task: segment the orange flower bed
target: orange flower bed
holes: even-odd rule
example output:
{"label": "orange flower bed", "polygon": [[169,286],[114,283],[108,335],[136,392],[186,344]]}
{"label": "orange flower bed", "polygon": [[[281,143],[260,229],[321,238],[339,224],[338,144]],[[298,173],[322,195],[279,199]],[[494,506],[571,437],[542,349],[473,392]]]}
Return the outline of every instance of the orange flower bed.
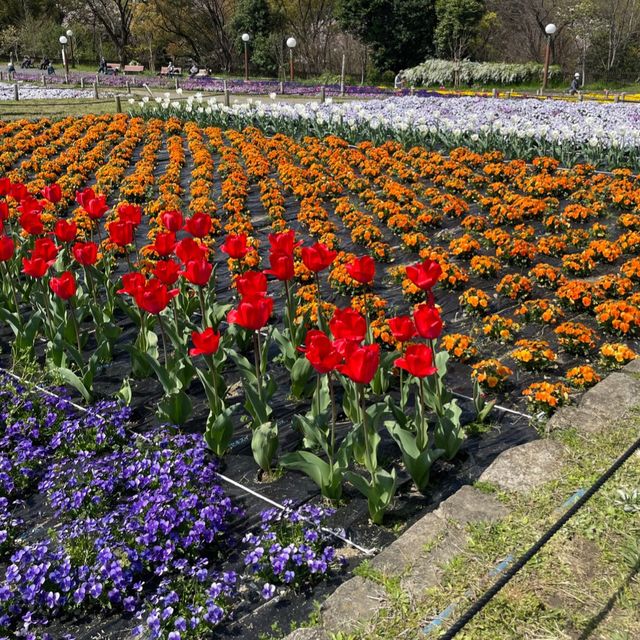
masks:
{"label": "orange flower bed", "polygon": [[[178,210],[185,219],[202,213],[212,221],[208,232],[193,242],[206,247],[215,262],[228,262],[219,250],[219,235],[246,234],[248,253],[227,263],[235,274],[267,264],[268,234],[292,230],[308,243],[317,239],[339,254],[319,283],[324,312],[351,302],[340,297],[354,296],[359,308],[370,307],[373,337],[389,349],[395,344],[386,320],[429,296],[407,276],[406,266],[422,259],[436,260],[442,270],[435,292],[447,322],[439,345],[460,362],[499,360],[505,369],[541,370],[559,362],[555,352],[562,353],[561,362],[549,374],[583,389],[601,374],[596,369],[629,360],[629,352],[609,346],[591,375],[568,374],[586,365],[583,360],[608,340],[618,339],[634,354],[640,331],[640,179],[627,170],[600,175],[584,164],[565,170],[552,158],[539,158],[530,165],[518,160],[505,162],[500,152],[480,154],[458,148],[448,157],[421,147],[407,148],[396,142],[348,144],[336,136],[298,140],[279,134],[269,137],[256,128],[236,131],[185,123],[106,115],[50,121],[0,123],[0,168],[10,181],[24,181],[29,194],[38,199],[43,187],[56,182],[62,189],[61,201],[43,204],[42,220],[49,234],[59,216],[77,222],[77,240],[99,242],[101,256],[121,257],[128,252],[107,240],[106,224],[112,222],[119,205],[141,205],[143,222],[135,241],[137,264],[149,274],[161,257],[154,239],[168,231],[162,214]],[[301,291],[296,316],[315,322],[318,305],[313,274],[303,264],[296,248],[294,270]],[[75,192],[90,185],[106,199],[109,211],[100,223],[75,202]],[[377,262],[375,284],[366,287],[352,278],[345,267],[354,257],[368,254]],[[7,199],[7,221],[26,240],[17,201]],[[498,389],[504,381],[495,365],[481,381],[486,388]],[[484,370],[474,368],[476,380]]]}

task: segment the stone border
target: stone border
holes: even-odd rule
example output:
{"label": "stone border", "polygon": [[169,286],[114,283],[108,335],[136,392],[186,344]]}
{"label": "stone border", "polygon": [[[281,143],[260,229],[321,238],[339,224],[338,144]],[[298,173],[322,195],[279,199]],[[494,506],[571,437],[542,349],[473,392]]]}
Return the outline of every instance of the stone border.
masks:
{"label": "stone border", "polygon": [[[321,605],[320,623],[316,626],[298,629],[286,636],[285,640],[328,640],[335,632],[353,633],[370,625],[379,611],[391,603],[383,584],[386,579],[397,581],[410,603],[419,598],[426,588],[440,585],[443,566],[465,548],[468,541],[466,525],[472,522],[492,522],[504,518],[510,511],[493,496],[466,484],[433,511],[424,516],[369,562],[369,566],[376,579],[354,576],[338,587]],[[628,364],[620,371],[609,374],[606,378],[583,394],[578,405],[560,408],[547,422],[547,432],[562,428],[571,428],[590,433],[606,428],[613,422],[623,419],[640,401],[640,358]],[[552,440],[541,439],[512,448],[500,454],[478,479],[482,482],[488,482],[504,491],[523,494],[559,476],[562,470],[565,451],[561,444]]]}

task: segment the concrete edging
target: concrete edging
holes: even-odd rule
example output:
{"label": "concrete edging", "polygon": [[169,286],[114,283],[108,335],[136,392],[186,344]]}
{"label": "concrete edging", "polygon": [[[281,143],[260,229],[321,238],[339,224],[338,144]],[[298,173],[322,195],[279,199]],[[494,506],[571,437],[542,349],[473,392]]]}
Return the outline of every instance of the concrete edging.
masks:
{"label": "concrete edging", "polygon": [[[510,512],[497,498],[466,484],[441,504],[436,510],[424,516],[370,561],[370,566],[377,576],[398,580],[409,600],[417,599],[427,588],[440,584],[442,567],[464,549],[468,541],[465,525],[471,522],[492,522],[505,517]],[[611,373],[599,383],[584,393],[577,405],[562,407],[547,422],[547,431],[570,427],[589,434],[607,427],[613,422],[622,419],[640,403],[640,358],[628,364],[619,371]],[[352,633],[372,622],[389,600],[381,581],[355,576],[341,585],[322,603],[320,621],[317,626],[297,629],[286,636],[285,640],[328,640],[335,632]],[[561,444],[549,439],[540,439],[502,452],[483,473],[478,480],[490,483],[505,491],[523,494],[561,474],[565,452]]]}

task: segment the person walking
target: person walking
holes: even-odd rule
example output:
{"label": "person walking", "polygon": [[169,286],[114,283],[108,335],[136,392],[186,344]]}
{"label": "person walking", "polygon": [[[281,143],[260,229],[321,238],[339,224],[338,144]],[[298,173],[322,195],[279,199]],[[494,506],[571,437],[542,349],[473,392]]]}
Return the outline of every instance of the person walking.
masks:
{"label": "person walking", "polygon": [[7,69],[8,79],[11,80],[15,80],[15,67],[12,59],[8,62]]}
{"label": "person walking", "polygon": [[575,73],[570,85],[569,90],[569,94],[573,96],[577,94],[579,89],[580,79],[580,75],[579,73]]}

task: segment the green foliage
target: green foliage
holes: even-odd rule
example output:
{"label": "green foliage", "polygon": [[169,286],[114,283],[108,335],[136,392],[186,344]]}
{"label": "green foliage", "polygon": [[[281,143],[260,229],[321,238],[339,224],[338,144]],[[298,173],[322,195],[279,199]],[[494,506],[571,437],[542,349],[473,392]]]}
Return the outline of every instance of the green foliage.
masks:
{"label": "green foliage", "polygon": [[268,0],[239,0],[236,5],[230,29],[231,37],[238,52],[242,52],[243,48],[242,33],[248,33],[251,38],[248,44],[248,51],[251,65],[264,73],[275,74],[278,66],[277,52],[281,39],[280,35],[283,25],[283,16],[276,10],[272,6]]}
{"label": "green foliage", "polygon": [[438,55],[460,61],[466,54],[471,43],[477,32],[480,22],[485,11],[485,5],[483,0],[436,0],[435,7],[437,19],[437,26],[434,34],[434,38]]}
{"label": "green foliage", "polygon": [[435,14],[432,0],[340,0],[338,6],[338,17],[343,28],[372,47],[374,64],[380,70],[398,70],[412,66],[423,60],[431,53],[435,21]]}

